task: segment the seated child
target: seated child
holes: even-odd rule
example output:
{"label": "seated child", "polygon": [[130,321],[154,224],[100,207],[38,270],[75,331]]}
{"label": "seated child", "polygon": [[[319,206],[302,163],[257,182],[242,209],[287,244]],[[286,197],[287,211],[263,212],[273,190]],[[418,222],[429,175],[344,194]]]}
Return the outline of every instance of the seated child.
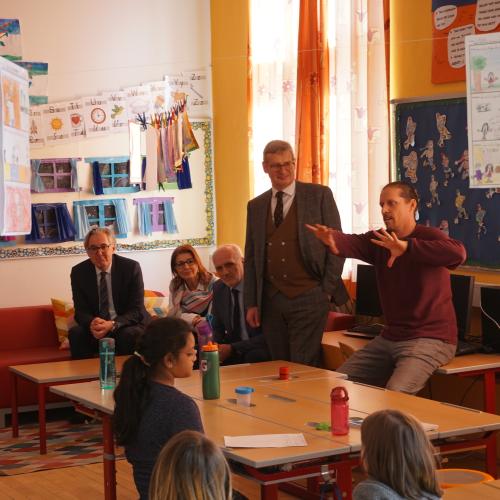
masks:
{"label": "seated child", "polygon": [[362,444],[361,457],[368,479],[358,484],[353,491],[353,500],[436,500],[440,498],[442,493],[436,480],[434,450],[421,425],[415,418],[396,410],[382,410],[369,415],[363,422],[361,428],[361,438]]}
{"label": "seated child", "polygon": [[149,493],[150,500],[232,500],[231,473],[227,462],[218,446],[202,434],[194,431],[183,431],[169,441],[165,446],[158,457],[151,479]]}

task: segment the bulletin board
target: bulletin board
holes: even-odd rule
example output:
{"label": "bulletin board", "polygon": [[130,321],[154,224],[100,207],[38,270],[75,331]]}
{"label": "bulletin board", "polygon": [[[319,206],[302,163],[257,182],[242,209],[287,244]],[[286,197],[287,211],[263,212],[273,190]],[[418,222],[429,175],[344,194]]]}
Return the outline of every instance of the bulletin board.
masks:
{"label": "bulletin board", "polygon": [[417,190],[420,200],[418,210],[418,220],[420,224],[437,227],[452,238],[462,241],[467,249],[466,266],[500,269],[500,189],[496,188],[470,189],[469,184],[469,170],[467,124],[467,110],[465,97],[427,101],[394,103],[395,153],[396,177],[413,185]]}

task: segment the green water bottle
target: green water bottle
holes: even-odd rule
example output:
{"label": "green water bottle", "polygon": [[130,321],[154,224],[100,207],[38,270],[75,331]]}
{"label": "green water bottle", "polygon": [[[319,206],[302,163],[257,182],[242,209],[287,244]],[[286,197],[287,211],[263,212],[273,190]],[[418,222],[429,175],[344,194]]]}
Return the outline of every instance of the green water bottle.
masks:
{"label": "green water bottle", "polygon": [[202,390],[204,399],[218,399],[220,396],[220,386],[219,363],[218,345],[216,343],[208,342],[208,344],[201,346],[201,352],[200,369],[202,376]]}

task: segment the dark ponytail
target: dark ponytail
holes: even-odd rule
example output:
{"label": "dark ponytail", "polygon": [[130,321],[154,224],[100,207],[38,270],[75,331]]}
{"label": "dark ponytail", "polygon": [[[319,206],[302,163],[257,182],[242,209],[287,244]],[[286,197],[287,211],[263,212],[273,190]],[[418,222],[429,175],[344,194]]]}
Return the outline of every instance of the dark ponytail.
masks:
{"label": "dark ponytail", "polygon": [[161,365],[165,356],[170,353],[175,359],[182,348],[186,345],[188,337],[191,332],[189,325],[181,319],[168,317],[154,320],[149,323],[142,337],[139,339],[136,352],[124,363],[119,382],[114,392],[115,408],[113,423],[117,444],[126,445],[134,439],[137,433],[142,415],[150,402],[150,395],[151,389],[150,382]]}

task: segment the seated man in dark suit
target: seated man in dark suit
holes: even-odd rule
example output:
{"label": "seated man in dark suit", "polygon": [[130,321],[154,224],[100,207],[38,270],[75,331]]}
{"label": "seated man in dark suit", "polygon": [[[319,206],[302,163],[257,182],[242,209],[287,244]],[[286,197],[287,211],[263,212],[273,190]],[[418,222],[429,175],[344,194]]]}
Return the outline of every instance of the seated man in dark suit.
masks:
{"label": "seated man in dark suit", "polygon": [[85,237],[84,246],[89,258],[71,269],[71,284],[77,325],[70,330],[69,339],[72,358],[79,359],[91,357],[98,352],[98,340],[107,336],[115,339],[115,353],[120,354],[133,354],[136,338],[142,333],[149,316],[144,307],[144,286],[140,265],[135,261],[115,254],[115,239],[110,229],[97,227],[91,230]]}
{"label": "seated man in dark suit", "polygon": [[212,307],[214,338],[219,344],[219,354],[221,363],[230,364],[266,361],[270,360],[270,355],[260,328],[253,328],[245,321],[245,312],[243,308],[243,277],[244,273],[242,253],[238,245],[223,245],[214,252],[212,258],[217,276],[221,279],[215,282]]}

